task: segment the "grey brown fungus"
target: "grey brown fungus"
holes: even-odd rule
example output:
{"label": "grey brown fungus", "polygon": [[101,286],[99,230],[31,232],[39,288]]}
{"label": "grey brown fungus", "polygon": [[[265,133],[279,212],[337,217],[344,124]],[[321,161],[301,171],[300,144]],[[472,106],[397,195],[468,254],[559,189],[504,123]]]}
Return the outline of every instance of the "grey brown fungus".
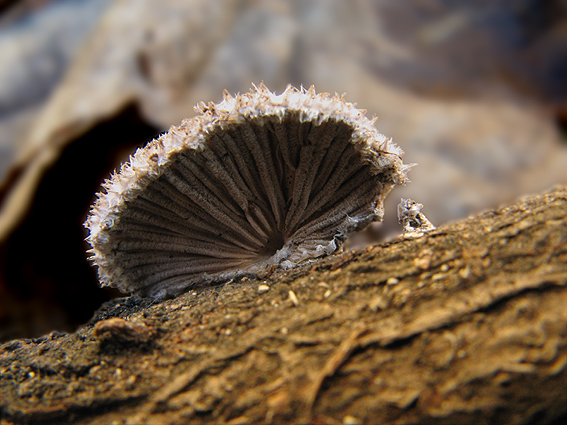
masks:
{"label": "grey brown fungus", "polygon": [[100,193],[90,212],[85,225],[90,231],[88,238],[101,285],[156,298],[172,297],[190,288],[218,283],[274,265],[286,268],[335,252],[349,233],[383,217],[383,200],[394,185],[406,183],[409,166],[402,163],[402,151],[391,140],[379,133],[364,113],[337,95],[317,94],[313,88],[299,90],[290,86],[278,96],[262,85],[248,93],[234,97],[225,92],[223,102],[197,105],[199,116],[184,121],[137,151],[103,186],[105,191]]}
{"label": "grey brown fungus", "polygon": [[399,224],[402,224],[403,228],[403,233],[406,235],[421,234],[437,229],[436,228],[421,211],[423,207],[423,205],[411,199],[401,198],[401,202],[397,206]]}

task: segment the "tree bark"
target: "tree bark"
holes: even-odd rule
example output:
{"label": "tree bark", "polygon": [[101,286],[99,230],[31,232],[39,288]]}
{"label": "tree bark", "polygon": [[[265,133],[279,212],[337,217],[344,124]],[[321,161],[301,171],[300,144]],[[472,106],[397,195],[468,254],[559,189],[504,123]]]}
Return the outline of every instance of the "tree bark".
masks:
{"label": "tree bark", "polygon": [[191,291],[175,299],[159,303],[131,296],[104,305],[92,322],[72,334],[53,334],[34,340],[14,340],[0,347],[0,415],[2,423],[151,424],[221,423],[416,424],[537,424],[565,420],[567,407],[567,187],[558,187],[545,194],[520,200],[512,206],[441,227],[420,237],[402,237],[364,250],[348,251],[290,270],[269,270],[262,276],[248,276],[221,286]]}

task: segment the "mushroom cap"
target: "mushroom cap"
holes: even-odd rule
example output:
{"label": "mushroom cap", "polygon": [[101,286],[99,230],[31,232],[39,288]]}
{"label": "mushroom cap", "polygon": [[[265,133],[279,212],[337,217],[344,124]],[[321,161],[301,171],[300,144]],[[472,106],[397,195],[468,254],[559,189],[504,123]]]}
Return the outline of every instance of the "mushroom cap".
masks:
{"label": "mushroom cap", "polygon": [[376,130],[372,121],[342,97],[316,93],[313,87],[299,90],[290,86],[280,95],[270,92],[263,84],[248,93],[234,97],[225,92],[223,102],[200,104],[195,109],[200,115],[184,121],[141,148],[103,184],[104,192],[99,193],[85,224],[90,232],[88,238],[101,285],[156,298],[171,297],[191,288],[220,282],[273,265],[286,268],[334,252],[351,231],[358,230],[383,217],[383,200],[395,184],[406,184],[408,166],[401,162],[402,150]]}

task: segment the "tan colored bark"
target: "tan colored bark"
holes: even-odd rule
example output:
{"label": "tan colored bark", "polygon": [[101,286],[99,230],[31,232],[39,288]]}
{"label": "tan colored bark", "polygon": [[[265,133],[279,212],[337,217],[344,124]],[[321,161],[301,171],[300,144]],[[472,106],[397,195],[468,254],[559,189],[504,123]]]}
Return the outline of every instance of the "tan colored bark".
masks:
{"label": "tan colored bark", "polygon": [[417,238],[401,238],[364,250],[346,252],[290,271],[271,271],[262,277],[250,277],[226,285],[188,293],[158,305],[134,297],[111,302],[99,312],[95,322],[72,334],[52,334],[42,339],[11,341],[0,348],[0,409],[2,423],[44,423],[48,420],[81,424],[283,423],[482,424],[548,423],[567,414],[567,190],[559,186],[550,192],[518,201],[515,205],[445,226]]}

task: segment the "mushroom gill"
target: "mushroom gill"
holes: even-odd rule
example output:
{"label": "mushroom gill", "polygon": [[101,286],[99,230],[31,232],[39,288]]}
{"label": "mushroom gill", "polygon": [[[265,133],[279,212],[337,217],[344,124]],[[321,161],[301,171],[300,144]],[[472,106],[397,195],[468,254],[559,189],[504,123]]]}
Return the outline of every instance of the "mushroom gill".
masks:
{"label": "mushroom gill", "polygon": [[389,139],[379,133],[363,112],[336,95],[316,94],[314,88],[298,90],[290,86],[278,96],[262,85],[249,93],[233,97],[225,92],[223,101],[218,104],[200,104],[196,109],[200,115],[185,121],[138,150],[122,168],[103,184],[105,192],[100,193],[90,212],[85,225],[90,231],[91,259],[97,266],[101,285],[156,298],[164,298],[176,295],[190,288],[223,281],[276,264],[287,269],[303,261],[335,252],[350,232],[360,229],[383,216],[383,200],[395,184],[405,184],[408,166],[401,162],[402,151]]}

